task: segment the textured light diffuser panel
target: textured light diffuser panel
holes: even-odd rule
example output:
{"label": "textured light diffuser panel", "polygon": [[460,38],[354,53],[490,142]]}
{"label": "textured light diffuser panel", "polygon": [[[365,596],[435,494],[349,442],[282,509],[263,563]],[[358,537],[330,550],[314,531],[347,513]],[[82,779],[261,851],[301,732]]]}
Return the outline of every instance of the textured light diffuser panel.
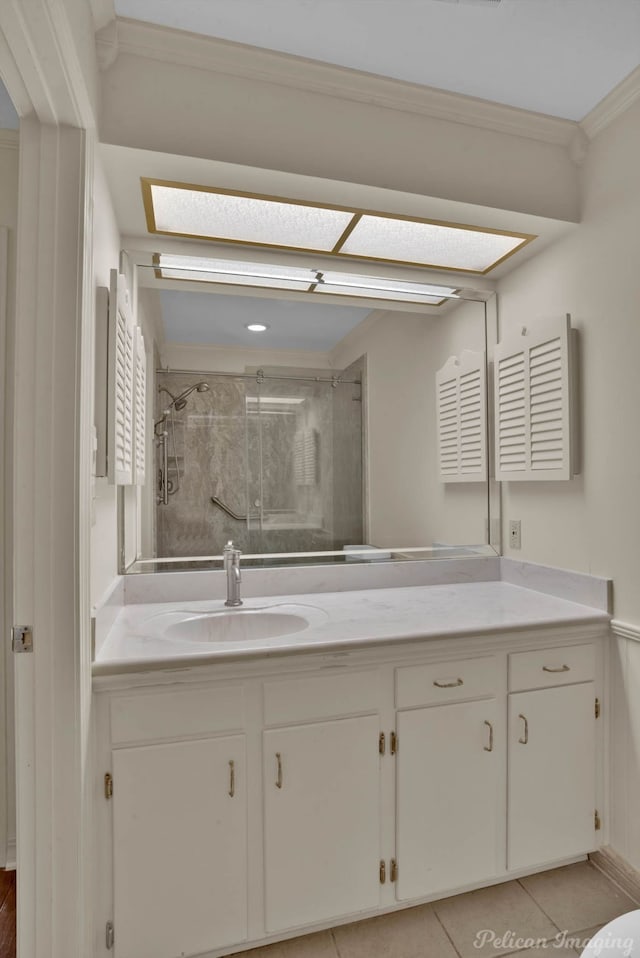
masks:
{"label": "textured light diffuser panel", "polygon": [[334,248],[353,216],[350,212],[202,190],[152,184],[150,186],[153,224],[157,232],[271,246],[279,246],[328,252]]}
{"label": "textured light diffuser panel", "polygon": [[148,230],[157,233],[258,246],[275,247],[328,254],[336,257],[359,258],[475,273],[486,273],[520,248],[533,240],[536,236],[463,224],[448,223],[355,209],[344,209],[277,197],[261,196],[143,178],[141,182]]}
{"label": "textured light diffuser panel", "polygon": [[485,272],[520,246],[527,242],[528,238],[461,227],[368,215],[363,215],[342,246],[340,252],[353,256],[386,260],[392,259],[405,263],[476,272]]}

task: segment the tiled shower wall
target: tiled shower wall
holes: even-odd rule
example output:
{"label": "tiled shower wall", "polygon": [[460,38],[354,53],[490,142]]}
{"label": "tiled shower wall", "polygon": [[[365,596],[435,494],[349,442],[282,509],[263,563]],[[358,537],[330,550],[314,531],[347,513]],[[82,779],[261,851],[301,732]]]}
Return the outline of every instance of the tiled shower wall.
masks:
{"label": "tiled shower wall", "polygon": [[[340,549],[345,543],[362,543],[363,529],[361,386],[348,383],[305,382],[268,377],[260,383],[254,378],[220,376],[210,373],[158,373],[157,383],[176,395],[202,379],[209,384],[209,392],[192,392],[183,411],[172,411],[167,421],[169,461],[168,476],[172,491],[167,505],[158,504],[156,511],[156,555],[171,557],[219,555],[229,538],[245,553],[295,552]],[[219,498],[235,513],[247,519],[235,520],[211,502],[211,495]],[[166,393],[158,393],[155,419],[159,420],[170,399]],[[161,466],[161,449],[156,446],[156,486]]]}

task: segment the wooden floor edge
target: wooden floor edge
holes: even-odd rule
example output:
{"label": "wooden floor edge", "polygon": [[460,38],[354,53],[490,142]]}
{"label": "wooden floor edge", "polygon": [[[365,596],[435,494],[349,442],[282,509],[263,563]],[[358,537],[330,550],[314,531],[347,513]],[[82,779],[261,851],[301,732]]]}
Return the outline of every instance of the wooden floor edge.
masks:
{"label": "wooden floor edge", "polygon": [[629,896],[636,904],[640,905],[640,872],[630,865],[622,856],[608,845],[589,855],[589,860],[610,880]]}

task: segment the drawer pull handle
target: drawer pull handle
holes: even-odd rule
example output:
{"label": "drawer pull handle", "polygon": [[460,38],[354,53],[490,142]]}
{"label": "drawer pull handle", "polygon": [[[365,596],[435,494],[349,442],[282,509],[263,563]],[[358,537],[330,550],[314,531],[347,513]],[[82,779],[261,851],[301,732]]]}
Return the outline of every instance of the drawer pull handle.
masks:
{"label": "drawer pull handle", "polygon": [[551,673],[561,673],[570,671],[570,667],[566,664],[559,667],[553,667],[543,666],[542,669],[543,671]]}
{"label": "drawer pull handle", "polygon": [[283,784],[283,775],[282,766],[281,753],[276,753],[277,767],[276,787],[281,789]]}
{"label": "drawer pull handle", "polygon": [[233,798],[235,794],[235,765],[234,761],[229,761],[229,790],[228,792],[229,796]]}
{"label": "drawer pull handle", "polygon": [[449,682],[441,682],[437,680],[434,680],[433,685],[439,688],[449,688],[458,687],[463,685],[463,678],[457,678],[456,680]]}
{"label": "drawer pull handle", "polygon": [[518,740],[520,744],[526,745],[528,744],[529,736],[528,722],[527,718],[523,715],[519,713],[519,717],[524,723],[524,736]]}
{"label": "drawer pull handle", "polygon": [[492,724],[485,719],[484,724],[489,730],[489,746],[484,745],[484,750],[488,752],[492,752],[494,745],[494,732]]}

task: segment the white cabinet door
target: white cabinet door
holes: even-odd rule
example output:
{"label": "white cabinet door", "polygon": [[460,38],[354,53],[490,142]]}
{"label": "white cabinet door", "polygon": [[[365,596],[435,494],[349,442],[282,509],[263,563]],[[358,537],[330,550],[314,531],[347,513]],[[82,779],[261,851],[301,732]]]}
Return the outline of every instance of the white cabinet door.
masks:
{"label": "white cabinet door", "polygon": [[113,752],[114,896],[115,958],[174,958],[199,954],[212,948],[243,941],[247,935],[246,796],[245,755],[244,735],[122,749]]}
{"label": "white cabinet door", "polygon": [[380,815],[380,757],[378,753],[379,716],[367,716],[266,731],[264,737],[266,928],[269,933],[377,907],[379,903]]}
{"label": "white cabinet door", "polygon": [[508,868],[518,869],[589,852],[596,847],[594,818],[596,777],[595,746],[594,684],[590,683],[510,694],[509,702]]}
{"label": "white cabinet door", "polygon": [[397,800],[397,844],[398,878],[396,893],[398,900],[417,898],[491,877],[504,868],[504,817],[505,753],[503,722],[495,700],[460,703],[398,713]]}

